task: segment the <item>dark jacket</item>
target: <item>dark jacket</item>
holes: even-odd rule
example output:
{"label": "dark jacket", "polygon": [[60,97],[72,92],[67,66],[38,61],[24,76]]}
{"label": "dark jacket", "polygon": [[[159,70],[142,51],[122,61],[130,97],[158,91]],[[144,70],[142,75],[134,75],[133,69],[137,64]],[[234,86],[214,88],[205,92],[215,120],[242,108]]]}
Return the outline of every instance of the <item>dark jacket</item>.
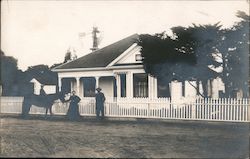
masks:
{"label": "dark jacket", "polygon": [[96,102],[96,108],[99,108],[104,106],[105,98],[104,94],[102,92],[98,92],[98,94],[97,92],[95,96]]}

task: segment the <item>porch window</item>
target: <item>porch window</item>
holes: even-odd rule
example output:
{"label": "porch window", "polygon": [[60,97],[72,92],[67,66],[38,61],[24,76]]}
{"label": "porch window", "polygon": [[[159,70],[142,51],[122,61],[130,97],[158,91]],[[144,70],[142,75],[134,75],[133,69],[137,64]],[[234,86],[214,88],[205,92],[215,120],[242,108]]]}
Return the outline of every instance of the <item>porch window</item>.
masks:
{"label": "porch window", "polygon": [[134,74],[133,77],[133,89],[134,97],[148,97],[148,78],[147,74],[142,73],[140,74]]}
{"label": "porch window", "polygon": [[62,80],[62,84],[61,91],[66,93],[70,93],[72,91],[71,88],[71,83],[76,79],[70,78],[63,78]]}
{"label": "porch window", "polygon": [[84,97],[94,97],[95,95],[95,85],[96,81],[95,83],[95,78],[84,78],[83,81],[84,93]]}
{"label": "porch window", "polygon": [[121,88],[121,97],[126,97],[126,74],[120,74]]}

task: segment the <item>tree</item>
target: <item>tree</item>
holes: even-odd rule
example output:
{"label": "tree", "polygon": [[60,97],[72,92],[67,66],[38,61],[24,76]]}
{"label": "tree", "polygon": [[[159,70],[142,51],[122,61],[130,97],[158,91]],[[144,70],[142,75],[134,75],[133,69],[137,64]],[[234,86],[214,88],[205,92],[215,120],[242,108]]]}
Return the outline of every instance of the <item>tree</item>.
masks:
{"label": "tree", "polygon": [[241,19],[241,21],[235,24],[233,27],[223,30],[223,38],[222,43],[220,49],[222,53],[223,57],[223,73],[221,76],[225,85],[226,92],[226,96],[230,96],[233,97],[235,96],[231,93],[234,91],[242,91],[243,95],[243,97],[248,97],[249,95],[248,85],[249,75],[249,43],[250,45],[249,36],[249,29],[250,17],[246,13],[239,11],[238,11],[236,15],[237,17]]}
{"label": "tree", "polygon": [[[141,51],[144,58],[143,62],[145,71],[150,74],[167,83],[171,82],[174,79],[183,82],[187,80],[195,80],[202,83],[203,88],[204,92],[204,96],[207,96],[207,80],[217,77],[219,73],[209,68],[209,66],[217,67],[221,64],[215,60],[214,56],[219,53],[216,50],[218,42],[219,37],[220,25],[217,24],[211,25],[198,26],[194,25],[191,27],[186,28],[184,27],[176,27],[172,28],[173,33],[175,37],[170,37],[163,33],[157,34],[153,36],[147,35],[140,35],[139,45],[143,47]],[[199,87],[195,87],[198,93],[203,96],[199,91]]]}
{"label": "tree", "polygon": [[68,49],[65,55],[64,62],[62,63],[65,63],[72,60],[72,55],[69,49]]}
{"label": "tree", "polygon": [[[41,82],[46,82],[41,84],[50,84],[57,85],[58,80],[58,76],[56,72],[52,72],[48,66],[43,64],[41,65],[37,65],[28,67],[28,69],[24,72],[25,76],[25,80],[30,84],[30,80],[32,80],[34,78]],[[33,88],[32,91],[28,90],[28,92],[33,92]],[[26,94],[28,94],[27,92]]]}
{"label": "tree", "polygon": [[26,77],[29,81],[30,80],[33,78],[37,78],[36,77],[38,78],[43,77],[41,78],[46,79],[50,81],[54,81],[56,84],[57,80],[57,74],[56,72],[52,72],[47,65],[34,65],[36,66],[31,66],[25,71]]}
{"label": "tree", "polygon": [[217,23],[213,25],[194,25],[191,27],[187,28],[188,32],[190,32],[191,37],[186,39],[184,42],[189,43],[188,47],[192,47],[195,54],[197,63],[196,63],[193,74],[191,74],[192,77],[198,81],[198,83],[201,82],[203,90],[204,96],[207,97],[208,95],[208,90],[207,92],[208,85],[208,81],[210,81],[215,78],[219,76],[221,72],[218,72],[210,68],[216,68],[220,66],[221,66],[221,62],[217,61],[215,57],[219,57],[220,53],[218,49],[220,43],[220,39],[221,25],[218,24],[220,23]]}
{"label": "tree", "polygon": [[[170,37],[164,33],[156,34],[154,36],[146,35],[140,35],[141,40],[138,44],[142,47],[142,56],[145,58],[143,62],[145,71],[158,78],[164,79],[165,83],[169,82],[173,79],[180,81],[188,80],[192,79],[202,83],[205,98],[207,96],[206,91],[207,93],[208,82],[217,77],[221,77],[225,85],[225,96],[232,97],[232,92],[236,90],[243,92],[243,97],[249,97],[249,91],[249,46],[250,43],[249,38],[249,15],[243,12],[239,11],[236,16],[242,19],[240,22],[236,23],[233,27],[225,29],[221,29],[221,25],[217,23],[213,25],[194,25],[190,27],[173,27],[172,30],[174,36]],[[221,68],[222,71],[218,71],[214,68]]]}
{"label": "tree", "polygon": [[[181,66],[186,65],[185,69],[190,67],[196,63],[195,57],[193,53],[184,53],[178,49],[177,43],[176,40],[171,38],[172,37],[167,36],[166,37],[164,33],[159,33],[161,34],[150,35],[146,34],[140,35],[140,39],[138,43],[142,48],[143,63],[145,71],[153,76],[157,77],[157,78],[159,82],[157,83],[161,83],[166,85],[172,81],[173,79],[177,79],[181,81],[184,79],[187,74],[180,74]],[[170,88],[166,87],[166,95],[169,96],[170,94],[169,89]]]}
{"label": "tree", "polygon": [[16,81],[17,78],[16,77],[18,69],[17,64],[17,59],[11,56],[6,56],[4,52],[1,49],[0,54],[1,67],[0,72],[1,76],[1,80],[0,82],[3,88],[2,93],[4,96],[8,96],[15,95],[14,88]]}

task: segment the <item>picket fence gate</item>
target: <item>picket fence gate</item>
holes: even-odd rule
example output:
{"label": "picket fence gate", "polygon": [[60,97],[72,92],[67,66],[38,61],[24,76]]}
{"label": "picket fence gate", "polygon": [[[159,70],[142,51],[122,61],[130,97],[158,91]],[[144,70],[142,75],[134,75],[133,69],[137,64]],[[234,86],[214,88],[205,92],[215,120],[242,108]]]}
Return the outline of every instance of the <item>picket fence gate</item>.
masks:
{"label": "picket fence gate", "polygon": [[[193,100],[185,101],[178,101],[174,102],[169,98],[159,98],[155,99],[143,98],[108,98],[105,102],[105,116],[110,117],[120,117],[143,118],[173,119],[192,120],[199,120],[222,121],[249,122],[249,99],[245,98],[244,99],[228,98],[220,98],[216,99],[210,98],[198,98]],[[22,111],[22,105],[23,97],[0,97],[1,102],[0,113],[15,113],[20,114]],[[89,97],[84,97],[79,104],[79,111],[82,116],[95,116],[95,98]],[[69,103],[61,103],[60,101],[56,101],[53,106],[52,110],[55,115],[66,115],[69,105]],[[40,107],[32,106],[30,110],[30,114],[45,114],[45,109]]]}

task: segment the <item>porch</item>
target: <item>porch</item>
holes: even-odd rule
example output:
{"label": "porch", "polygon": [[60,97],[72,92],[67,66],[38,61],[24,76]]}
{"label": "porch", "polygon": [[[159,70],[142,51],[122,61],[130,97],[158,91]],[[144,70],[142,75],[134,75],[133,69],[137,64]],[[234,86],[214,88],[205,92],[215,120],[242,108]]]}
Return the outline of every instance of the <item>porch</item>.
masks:
{"label": "porch", "polygon": [[108,70],[110,69],[102,70],[88,71],[75,73],[73,72],[58,74],[58,79],[59,91],[70,92],[75,90],[77,94],[80,98],[89,97],[94,97],[96,92],[96,88],[100,87],[106,98],[130,98],[134,97],[153,98],[157,98],[157,79],[145,73],[143,69],[140,68],[134,69],[120,70]]}
{"label": "porch", "polygon": [[[201,83],[197,83],[196,81],[189,81],[181,82],[174,80],[170,83],[163,81],[159,81],[158,79],[147,74],[141,69],[137,69],[129,70],[125,71],[107,71],[98,71],[84,72],[84,74],[65,74],[59,74],[59,85],[60,91],[69,92],[75,90],[77,94],[80,98],[94,97],[96,92],[96,88],[101,87],[106,99],[114,100],[112,99],[117,97],[118,101],[121,98],[147,98],[151,99],[166,98],[171,98],[172,102],[176,103],[180,103],[184,101],[192,101],[194,102],[196,98],[201,97],[199,93],[203,93],[203,89]],[[207,89],[209,97],[214,98],[220,98],[224,91],[224,85],[221,79],[214,79],[208,82],[209,84]],[[197,90],[199,90],[198,94]]]}

